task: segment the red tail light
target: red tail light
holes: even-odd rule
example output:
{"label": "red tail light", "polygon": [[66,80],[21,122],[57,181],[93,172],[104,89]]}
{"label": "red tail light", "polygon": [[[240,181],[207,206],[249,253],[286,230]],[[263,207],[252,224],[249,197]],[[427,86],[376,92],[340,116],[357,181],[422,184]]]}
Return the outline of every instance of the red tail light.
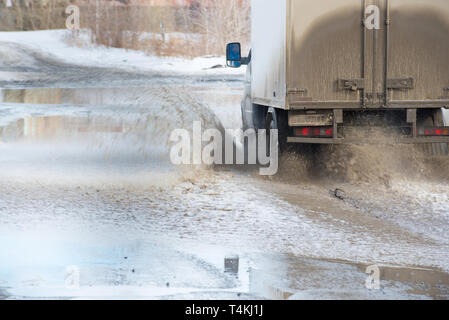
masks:
{"label": "red tail light", "polygon": [[294,129],[295,136],[300,137],[304,137],[323,138],[332,138],[333,136],[333,128],[327,127],[298,127]]}
{"label": "red tail light", "polygon": [[420,136],[449,136],[449,127],[438,127],[436,128],[421,128],[417,129],[419,137]]}

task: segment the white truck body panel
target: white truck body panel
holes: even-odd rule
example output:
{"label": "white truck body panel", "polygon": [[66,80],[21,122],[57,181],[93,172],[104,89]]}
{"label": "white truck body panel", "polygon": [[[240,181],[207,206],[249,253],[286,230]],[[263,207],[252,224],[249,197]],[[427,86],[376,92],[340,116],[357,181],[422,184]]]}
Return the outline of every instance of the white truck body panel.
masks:
{"label": "white truck body panel", "polygon": [[287,0],[252,0],[252,61],[251,91],[253,103],[274,107],[283,108],[286,106],[286,38],[286,30]]}

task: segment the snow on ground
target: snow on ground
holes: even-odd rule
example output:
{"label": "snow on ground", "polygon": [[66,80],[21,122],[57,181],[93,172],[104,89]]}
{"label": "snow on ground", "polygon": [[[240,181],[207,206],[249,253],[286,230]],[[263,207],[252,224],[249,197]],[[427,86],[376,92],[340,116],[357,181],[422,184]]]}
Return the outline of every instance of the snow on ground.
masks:
{"label": "snow on ground", "polygon": [[[82,47],[77,47],[71,46],[65,41],[70,35],[70,31],[66,30],[46,30],[42,31],[16,32],[0,32],[0,42],[7,42],[16,43],[45,54],[64,62],[76,65],[102,67],[110,67],[134,71],[148,71],[191,74],[241,74],[245,72],[245,68],[235,69],[225,67],[225,57],[213,56],[200,57],[193,59],[189,59],[173,57],[165,57],[149,56],[144,53],[139,51],[114,48],[107,48],[103,46],[87,45],[87,41],[81,37],[81,39],[86,45]],[[0,80],[7,80],[13,78],[10,74],[0,73]],[[0,67],[4,63],[5,57],[0,50]],[[17,60],[16,56],[7,58]]]}

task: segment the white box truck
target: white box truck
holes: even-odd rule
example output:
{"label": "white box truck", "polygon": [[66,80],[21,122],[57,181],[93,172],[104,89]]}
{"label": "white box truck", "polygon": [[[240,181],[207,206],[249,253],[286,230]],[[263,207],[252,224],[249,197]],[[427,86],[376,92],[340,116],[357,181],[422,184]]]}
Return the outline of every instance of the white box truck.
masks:
{"label": "white box truck", "polygon": [[319,144],[371,143],[376,141],[370,134],[373,128],[381,130],[396,143],[414,143],[432,146],[437,152],[447,154],[447,144],[449,140],[449,127],[444,126],[444,109],[449,107],[449,0],[252,0],[251,50],[248,57],[242,57],[239,43],[230,43],[227,47],[227,63],[230,68],[248,64],[245,93],[241,104],[244,128],[279,129],[279,143],[282,148],[289,143]]}

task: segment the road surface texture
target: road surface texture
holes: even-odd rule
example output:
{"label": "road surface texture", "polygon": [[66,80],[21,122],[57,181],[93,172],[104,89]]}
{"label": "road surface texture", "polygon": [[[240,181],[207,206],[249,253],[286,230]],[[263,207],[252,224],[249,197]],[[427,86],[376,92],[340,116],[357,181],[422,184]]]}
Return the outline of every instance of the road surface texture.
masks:
{"label": "road surface texture", "polygon": [[[22,58],[0,66],[0,71],[20,73],[22,78],[1,81],[0,106],[0,299],[88,299],[92,298],[173,299],[449,299],[449,216],[448,161],[444,159],[425,160],[410,146],[357,146],[315,150],[311,153],[290,152],[281,158],[281,171],[275,177],[260,177],[256,166],[175,166],[170,163],[170,133],[177,128],[191,129],[194,121],[201,121],[203,128],[241,128],[240,104],[244,77],[239,75],[169,73],[80,66],[61,61],[16,43],[0,43],[3,52],[15,53]],[[380,288],[368,290],[366,269],[371,266],[379,271]]]}

